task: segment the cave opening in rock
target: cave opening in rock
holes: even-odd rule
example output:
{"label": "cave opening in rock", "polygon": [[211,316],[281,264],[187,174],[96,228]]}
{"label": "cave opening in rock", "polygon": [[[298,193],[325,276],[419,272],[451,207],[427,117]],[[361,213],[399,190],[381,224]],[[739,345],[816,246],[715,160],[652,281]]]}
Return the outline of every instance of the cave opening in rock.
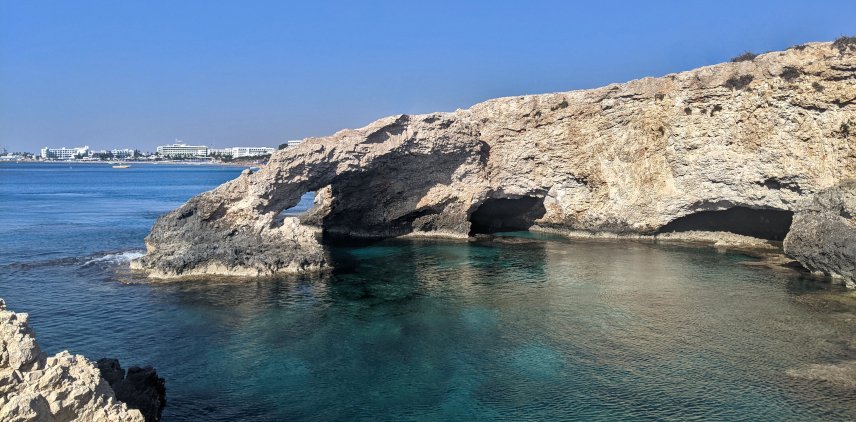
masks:
{"label": "cave opening in rock", "polygon": [[489,198],[476,209],[470,216],[470,235],[511,231],[528,230],[536,220],[544,216],[546,212],[543,202],[543,198],[529,197],[519,198]]}
{"label": "cave opening in rock", "polygon": [[657,233],[696,231],[724,231],[768,240],[781,241],[787,234],[792,223],[793,212],[789,211],[772,209],[756,209],[739,206],[720,211],[703,211],[694,213],[675,219],[659,229]]}

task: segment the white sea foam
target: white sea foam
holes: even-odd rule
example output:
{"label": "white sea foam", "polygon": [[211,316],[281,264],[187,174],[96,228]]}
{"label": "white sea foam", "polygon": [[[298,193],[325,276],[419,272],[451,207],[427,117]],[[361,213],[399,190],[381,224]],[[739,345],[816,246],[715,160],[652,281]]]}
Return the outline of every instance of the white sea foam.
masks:
{"label": "white sea foam", "polygon": [[91,259],[82,264],[85,266],[96,264],[115,264],[128,263],[133,260],[141,257],[145,254],[144,251],[126,251],[126,252],[107,254],[103,256]]}

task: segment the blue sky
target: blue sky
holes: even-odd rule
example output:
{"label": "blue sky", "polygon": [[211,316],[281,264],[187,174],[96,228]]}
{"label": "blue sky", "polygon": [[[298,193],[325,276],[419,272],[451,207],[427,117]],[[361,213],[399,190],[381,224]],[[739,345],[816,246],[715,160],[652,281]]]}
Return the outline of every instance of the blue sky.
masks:
{"label": "blue sky", "polygon": [[176,139],[215,146],[276,145],[288,139],[327,135],[345,127],[359,127],[388,114],[455,110],[494,97],[581,89],[673,72],[724,61],[744,51],[765,52],[805,42],[831,40],[841,35],[856,35],[856,1],[692,1],[660,2],[608,1],[432,2],[140,1],[46,1],[0,0],[0,144],[11,150],[36,151],[43,146],[136,147],[147,151]]}

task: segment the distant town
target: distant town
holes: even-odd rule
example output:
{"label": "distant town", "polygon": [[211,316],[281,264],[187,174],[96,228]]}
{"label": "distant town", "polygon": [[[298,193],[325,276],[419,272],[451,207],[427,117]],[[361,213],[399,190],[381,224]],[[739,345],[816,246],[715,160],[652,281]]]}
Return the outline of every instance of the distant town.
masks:
{"label": "distant town", "polygon": [[227,162],[252,159],[263,160],[267,158],[276,150],[295,146],[302,142],[301,140],[290,140],[276,147],[242,147],[213,148],[206,145],[189,145],[177,139],[175,143],[157,146],[155,152],[143,152],[138,149],[129,148],[104,150],[92,150],[89,146],[75,147],[43,147],[38,154],[27,152],[10,152],[0,146],[0,161],[80,161],[84,162],[103,161],[187,161],[210,162]]}

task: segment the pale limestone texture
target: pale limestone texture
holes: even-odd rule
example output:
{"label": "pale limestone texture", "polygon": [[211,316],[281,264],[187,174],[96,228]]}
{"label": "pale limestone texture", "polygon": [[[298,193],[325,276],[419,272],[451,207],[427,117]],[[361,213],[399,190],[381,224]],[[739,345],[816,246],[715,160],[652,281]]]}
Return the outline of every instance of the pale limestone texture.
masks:
{"label": "pale limestone texture", "polygon": [[[267,167],[254,174],[247,174],[190,200],[186,205],[160,218],[147,238],[148,253],[134,265],[160,278],[204,273],[261,275],[326,268],[328,260],[318,233],[361,237],[412,236],[468,237],[474,213],[484,204],[503,199],[530,198],[539,204],[526,215],[538,228],[576,233],[620,235],[652,235],[669,222],[688,214],[739,207],[790,212],[805,197],[856,175],[856,49],[814,42],[798,48],[764,54],[751,61],[718,64],[689,71],[588,90],[495,99],[453,112],[385,117],[361,129],[344,130],[325,138],[310,138],[297,147],[276,151]],[[302,219],[277,217],[308,191],[323,191],[318,206]]]}
{"label": "pale limestone texture", "polygon": [[101,376],[99,369],[91,362],[79,355],[72,355],[66,351],[50,357],[41,351],[27,322],[27,314],[8,311],[0,298],[0,397],[0,420],[8,422],[39,421],[88,421],[143,422],[144,418],[138,410],[130,409],[123,403],[117,401],[110,386]]}

